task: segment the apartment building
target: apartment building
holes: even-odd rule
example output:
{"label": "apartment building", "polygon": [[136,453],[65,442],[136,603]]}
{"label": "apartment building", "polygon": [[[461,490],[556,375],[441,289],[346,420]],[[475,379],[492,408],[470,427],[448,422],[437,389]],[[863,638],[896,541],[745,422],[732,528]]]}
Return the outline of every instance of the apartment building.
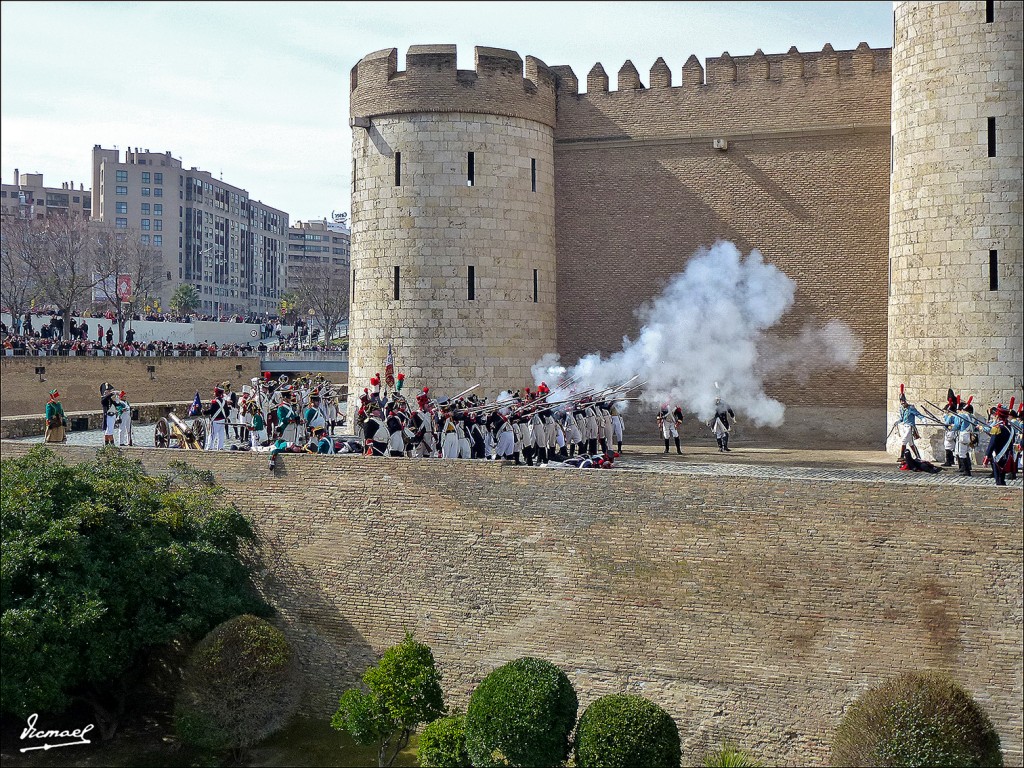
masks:
{"label": "apartment building", "polygon": [[346,223],[325,219],[321,220],[307,221],[297,221],[288,229],[287,275],[286,290],[295,290],[297,274],[304,265],[317,262],[331,265],[331,277],[340,277],[347,282],[350,264],[350,248],[351,232]]}
{"label": "apartment building", "polygon": [[278,312],[281,295],[286,290],[289,222],[287,213],[252,198],[245,189],[231,185],[196,167],[186,169],[170,152],[156,153],[132,147],[122,151],[93,146],[93,220],[138,232],[143,242],[162,253],[162,279],[156,292],[163,306],[168,308],[171,296],[181,283],[193,284],[201,296],[201,312],[222,315]]}
{"label": "apartment building", "polygon": [[83,215],[87,217],[91,215],[91,190],[84,190],[84,184],[80,183],[77,190],[73,181],[65,182],[59,187],[48,187],[44,185],[43,174],[21,173],[15,168],[12,184],[0,184],[0,205],[3,215],[16,215],[22,218],[42,219],[49,215]]}

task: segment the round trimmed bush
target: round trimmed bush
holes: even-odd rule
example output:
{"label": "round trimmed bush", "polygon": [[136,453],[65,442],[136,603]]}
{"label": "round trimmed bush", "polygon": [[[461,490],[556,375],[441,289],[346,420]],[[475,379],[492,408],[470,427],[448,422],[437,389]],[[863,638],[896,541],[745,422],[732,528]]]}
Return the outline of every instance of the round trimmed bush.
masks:
{"label": "round trimmed bush", "polygon": [[969,694],[948,677],[934,673],[905,673],[863,694],[851,707],[840,724],[833,745],[831,761],[834,766],[956,766],[967,768],[1003,765],[999,738],[989,718]]}
{"label": "round trimmed bush", "polygon": [[575,724],[578,707],[577,695],[565,673],[547,661],[525,656],[493,670],[475,689],[470,699],[466,716],[466,747],[471,764],[479,768],[505,765],[518,766],[556,766],[564,762],[569,752],[569,737]]}
{"label": "round trimmed bush", "polygon": [[295,663],[291,647],[281,631],[268,622],[253,615],[241,615],[224,622],[213,629],[194,648],[185,669],[175,709],[176,730],[185,742],[201,748],[216,750],[240,750],[260,741],[273,733],[286,723],[297,705],[299,692],[295,683]]}
{"label": "round trimmed bush", "polygon": [[596,700],[587,707],[578,724],[574,751],[575,765],[581,768],[626,768],[637,765],[652,768],[679,768],[681,757],[681,745],[677,726],[674,720],[663,708],[643,697],[635,695],[609,695]]}
{"label": "round trimmed bush", "polygon": [[470,768],[471,764],[466,748],[465,723],[465,715],[452,715],[434,721],[427,725],[420,736],[418,746],[418,763],[423,768]]}

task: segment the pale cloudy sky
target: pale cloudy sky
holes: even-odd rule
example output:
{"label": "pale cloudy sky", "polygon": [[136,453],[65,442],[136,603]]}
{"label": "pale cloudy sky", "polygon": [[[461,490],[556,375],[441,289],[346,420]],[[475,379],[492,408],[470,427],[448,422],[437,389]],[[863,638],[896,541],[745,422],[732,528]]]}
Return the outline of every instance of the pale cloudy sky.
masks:
{"label": "pale cloudy sky", "polygon": [[874,48],[892,46],[891,2],[456,2],[336,2],[118,3],[3,2],[0,6],[0,165],[3,183],[11,183],[14,171],[42,173],[47,187],[72,180],[90,185],[92,145],[144,148],[164,152],[248,190],[252,196],[289,213],[292,220],[318,218],[348,209],[350,132],[348,125],[348,72],[361,56],[381,48],[398,47],[400,69],[409,45],[443,43],[458,45],[459,68],[472,69],[474,45],[508,48],[540,58],[549,65],[570,64],[582,82],[595,62],[601,61],[612,80],[625,59],[632,59],[646,85],[648,71],[659,55],[665,58],[677,83],[687,56],[750,55],[759,47],[767,53],[820,50],[825,43],[847,50],[864,41]]}

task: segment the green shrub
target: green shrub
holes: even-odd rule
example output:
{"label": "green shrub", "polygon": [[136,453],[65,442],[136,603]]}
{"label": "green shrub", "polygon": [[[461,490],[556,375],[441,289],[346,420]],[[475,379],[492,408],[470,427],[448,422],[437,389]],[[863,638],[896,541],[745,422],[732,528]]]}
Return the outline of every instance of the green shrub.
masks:
{"label": "green shrub", "polygon": [[735,745],[724,742],[721,747],[705,756],[703,762],[704,768],[761,768],[763,764],[749,754]]}
{"label": "green shrub", "polygon": [[569,737],[575,724],[579,700],[570,682],[562,671],[547,661],[526,657],[516,660],[494,670],[480,683],[471,696],[466,716],[466,746],[471,763],[478,768],[501,765],[524,766],[554,766],[563,763],[569,752]]}
{"label": "green shrub", "polygon": [[966,768],[1003,765],[999,738],[987,716],[969,694],[948,677],[934,673],[905,673],[865,693],[852,705],[839,726],[832,749],[832,764],[838,766],[958,766]]}
{"label": "green shrub", "polygon": [[123,684],[139,677],[149,657],[177,639],[194,641],[231,616],[269,611],[253,590],[243,554],[256,538],[247,520],[224,498],[222,490],[200,481],[186,466],[160,478],[147,476],[141,465],[111,448],[98,451],[94,463],[70,464],[40,445],[23,457],[0,462],[0,530],[3,542],[0,575],[0,668],[0,708],[20,718],[34,712],[58,712],[84,691],[99,697],[95,719],[104,738],[110,738],[117,725],[111,714],[123,709],[132,686]]}
{"label": "green shrub", "polygon": [[339,706],[331,721],[333,729],[348,732],[356,742],[363,745],[378,744],[378,765],[391,766],[400,752],[408,745],[411,735],[419,724],[433,721],[444,714],[443,696],[438,673],[430,647],[418,642],[407,632],[404,641],[386,650],[380,662],[367,670],[362,679],[369,692],[356,688],[346,690],[339,699]]}
{"label": "green shrub", "polygon": [[470,768],[471,764],[466,748],[465,715],[453,715],[431,722],[421,733],[418,745],[418,763],[423,768]]}
{"label": "green shrub", "polygon": [[283,726],[293,713],[298,701],[293,652],[282,632],[264,620],[251,615],[241,615],[218,625],[195,646],[185,669],[175,711],[176,730],[183,741],[197,747],[214,750],[241,750],[265,738]]}
{"label": "green shrub", "polygon": [[651,768],[679,767],[681,755],[680,739],[675,721],[664,709],[643,697],[634,695],[609,695],[596,700],[587,707],[580,719],[577,729],[574,752],[576,765],[580,768],[623,768],[640,765]]}

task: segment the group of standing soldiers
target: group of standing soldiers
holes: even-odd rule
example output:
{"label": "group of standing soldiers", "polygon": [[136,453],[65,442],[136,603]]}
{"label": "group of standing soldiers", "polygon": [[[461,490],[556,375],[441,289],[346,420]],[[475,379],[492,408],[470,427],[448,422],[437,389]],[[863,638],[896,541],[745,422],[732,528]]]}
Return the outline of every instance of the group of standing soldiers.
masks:
{"label": "group of standing soldiers", "polygon": [[990,408],[985,419],[976,416],[972,396],[965,401],[950,388],[947,393],[947,403],[940,410],[941,416],[923,407],[919,409],[907,401],[903,384],[899,393],[900,409],[897,423],[901,434],[901,448],[898,462],[905,467],[909,464],[915,468],[929,463],[923,462],[915,440],[921,437],[916,425],[919,419],[923,425],[943,428],[943,446],[945,461],[939,467],[952,467],[955,459],[960,475],[971,476],[981,448],[981,434],[988,435],[988,441],[983,454],[983,464],[991,467],[996,485],[1004,485],[1007,478],[1014,479],[1017,475],[1022,456],[1021,443],[1024,427],[1020,412],[1012,409],[1015,401],[1012,397],[1007,408],[1000,403]]}
{"label": "group of standing soldiers", "polygon": [[132,409],[125,390],[116,391],[110,383],[104,383],[100,385],[101,407],[104,423],[104,444],[113,444],[119,447],[133,445],[132,424]]}
{"label": "group of standing soldiers", "polygon": [[284,445],[305,445],[314,438],[318,440],[345,423],[339,407],[339,395],[332,383],[320,377],[298,379],[292,384],[286,375],[275,379],[265,374],[263,378],[254,378],[238,392],[232,391],[229,381],[215,387],[208,405],[202,405],[198,392],[189,412],[189,416],[202,415],[210,419],[210,427],[205,446],[208,451],[224,449],[229,427],[233,429],[235,439],[243,450],[273,450]]}
{"label": "group of standing soldiers", "polygon": [[[679,430],[684,419],[684,413],[678,405],[672,410],[667,402],[661,408],[656,418],[665,445],[664,454],[670,453],[670,440],[674,440],[677,454],[682,455]],[[730,433],[735,423],[735,415],[731,407],[724,403],[720,397],[715,398],[715,414],[707,424],[711,429],[718,445],[719,452],[732,452],[728,446]]]}
{"label": "group of standing soldiers", "polygon": [[357,428],[364,441],[364,452],[368,455],[504,460],[529,466],[555,464],[583,467],[607,467],[621,454],[624,428],[623,419],[615,399],[581,397],[571,402],[549,403],[550,389],[543,382],[534,390],[527,388],[522,392],[505,390],[491,403],[467,391],[454,397],[431,398],[429,387],[416,394],[414,406],[398,391],[391,396],[379,389],[379,377],[370,380],[375,390],[363,389],[357,414]]}
{"label": "group of standing soldiers", "polygon": [[[105,382],[100,385],[100,401],[104,435],[104,444],[112,444],[118,447],[133,445],[132,420],[132,407],[124,390],[117,391],[110,383]],[[45,424],[44,443],[62,443],[67,441],[68,421],[60,399],[60,392],[56,389],[51,389],[44,413]]]}

